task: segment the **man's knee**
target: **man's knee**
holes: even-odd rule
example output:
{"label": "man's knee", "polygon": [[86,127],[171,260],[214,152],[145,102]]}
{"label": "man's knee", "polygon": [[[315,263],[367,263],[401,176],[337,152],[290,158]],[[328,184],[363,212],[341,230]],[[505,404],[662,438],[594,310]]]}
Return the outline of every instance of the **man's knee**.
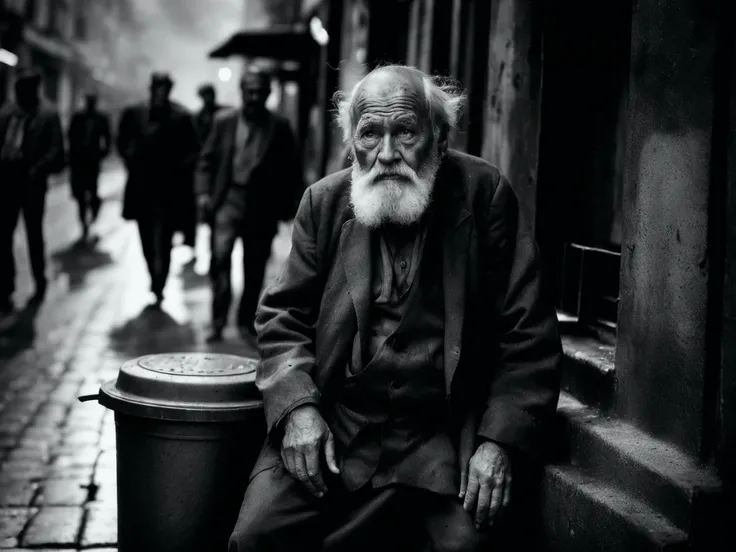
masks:
{"label": "man's knee", "polygon": [[480,531],[470,524],[454,524],[446,527],[441,538],[432,543],[432,552],[490,552],[489,544],[490,540],[489,536],[484,529]]}

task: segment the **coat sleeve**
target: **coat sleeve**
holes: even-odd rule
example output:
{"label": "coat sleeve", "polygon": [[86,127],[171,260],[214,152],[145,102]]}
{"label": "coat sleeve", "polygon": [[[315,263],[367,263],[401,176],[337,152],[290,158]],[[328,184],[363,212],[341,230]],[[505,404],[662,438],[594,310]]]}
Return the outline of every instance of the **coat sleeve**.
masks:
{"label": "coat sleeve", "polygon": [[198,157],[195,175],[195,194],[198,196],[207,196],[211,195],[216,172],[219,160],[219,156],[222,128],[221,120],[215,119],[202,147]]}
{"label": "coat sleeve", "polygon": [[66,162],[66,153],[64,140],[64,136],[60,119],[58,113],[54,112],[49,114],[46,123],[47,126],[46,130],[49,134],[48,147],[46,151],[33,168],[33,172],[38,175],[46,176],[60,172],[64,169]]}
{"label": "coat sleeve", "polygon": [[[486,285],[497,286],[504,291],[496,297],[496,304],[488,306],[500,313],[496,328],[500,339],[485,409],[480,420],[478,431],[479,437],[492,440],[516,450],[535,455],[539,454],[548,424],[553,418],[559,394],[561,348],[555,308],[542,294],[538,250],[530,230],[520,223],[518,201],[507,180],[502,176],[494,194],[486,220],[484,246],[486,250],[481,257],[485,257]],[[505,271],[497,271],[498,265],[510,267]]]}
{"label": "coat sleeve", "polygon": [[102,147],[101,154],[103,158],[109,155],[111,149],[112,143],[112,138],[110,125],[110,121],[109,117],[105,114],[101,114],[101,138],[104,143]]}
{"label": "coat sleeve", "polygon": [[307,189],[299,206],[294,222],[291,251],[278,281],[266,291],[261,301],[256,318],[259,352],[262,357],[257,370],[256,383],[262,394],[268,431],[271,439],[278,439],[281,422],[295,407],[307,404],[319,404],[320,394],[311,375],[315,365],[315,327],[321,294],[315,222],[312,203],[312,193]]}
{"label": "coat sleeve", "polygon": [[135,152],[134,130],[136,123],[134,110],[130,108],[126,108],[122,113],[118,127],[116,142],[116,147],[120,155],[123,159],[128,169],[129,169],[134,160]]}

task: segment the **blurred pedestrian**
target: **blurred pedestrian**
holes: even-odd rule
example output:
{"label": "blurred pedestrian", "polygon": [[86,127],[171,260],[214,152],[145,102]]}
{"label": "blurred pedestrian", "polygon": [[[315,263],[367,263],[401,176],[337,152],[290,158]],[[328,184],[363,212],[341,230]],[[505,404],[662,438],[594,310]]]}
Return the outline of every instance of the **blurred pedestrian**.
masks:
{"label": "blurred pedestrian", "polygon": [[195,124],[200,143],[203,145],[211,129],[215,115],[225,107],[217,102],[215,89],[213,85],[209,83],[205,83],[199,87],[198,94],[202,101],[202,107],[195,117]]}
{"label": "blurred pedestrian", "polygon": [[85,107],[73,115],[68,131],[69,155],[72,193],[78,204],[79,217],[82,228],[82,242],[87,241],[90,223],[96,221],[101,205],[101,200],[98,193],[98,181],[102,162],[111,150],[111,134],[109,116],[97,109],[98,97],[95,91],[88,91],[85,96]]}
{"label": "blurred pedestrian", "polygon": [[169,270],[173,235],[177,228],[180,213],[197,154],[198,144],[192,117],[187,111],[169,99],[174,83],[167,73],[152,73],[149,101],[124,108],[121,118],[116,144],[128,172],[123,208],[124,219],[137,221],[143,251],[151,279],[151,290],[155,297],[155,306],[160,307]]}
{"label": "blurred pedestrian", "polygon": [[285,118],[268,110],[265,103],[271,91],[269,74],[248,67],[241,78],[242,107],[217,113],[200,157],[196,181],[196,190],[200,209],[212,223],[214,235],[210,275],[213,287],[212,330],[208,342],[221,341],[232,297],[230,276],[232,252],[236,238],[242,239],[243,253],[244,287],[237,315],[238,328],[244,339],[255,335],[254,317],[267,263],[279,220],[291,220],[304,190],[301,158],[292,129]]}
{"label": "blurred pedestrian", "polygon": [[16,101],[10,101],[0,109],[0,172],[2,183],[0,187],[0,319],[12,314],[14,308],[11,298],[15,288],[15,265],[13,251],[13,237],[19,215],[23,213],[32,273],[35,283],[34,302],[42,302],[47,288],[43,223],[48,176],[64,169],[65,159],[64,142],[60,119],[56,110],[42,100],[40,95],[41,75],[33,69],[18,69],[14,88]]}
{"label": "blurred pedestrian", "polygon": [[[215,114],[225,107],[217,103],[215,88],[211,83],[205,83],[198,88],[198,94],[202,101],[202,107],[194,116],[194,123],[197,133],[200,148],[203,146],[210,131]],[[182,229],[184,237],[184,244],[192,248],[193,254],[186,266],[193,268],[197,263],[197,251],[196,242],[198,221],[205,222],[197,211],[194,189],[194,174],[192,174],[190,193],[186,208],[182,214]]]}

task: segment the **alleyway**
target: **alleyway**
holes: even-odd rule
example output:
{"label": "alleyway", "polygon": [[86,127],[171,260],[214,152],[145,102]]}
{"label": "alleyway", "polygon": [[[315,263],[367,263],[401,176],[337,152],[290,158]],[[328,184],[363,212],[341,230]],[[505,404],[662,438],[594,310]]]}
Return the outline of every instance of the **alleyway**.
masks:
{"label": "alleyway", "polygon": [[[149,284],[135,226],[120,219],[120,204],[124,174],[114,167],[103,176],[102,193],[105,202],[95,229],[100,238],[94,247],[79,248],[75,206],[65,185],[50,190],[47,203],[46,231],[52,281],[46,301],[36,313],[25,309],[11,333],[0,336],[0,549],[21,550],[27,549],[116,550],[116,502],[114,420],[111,412],[93,402],[79,403],[76,397],[97,392],[100,383],[115,378],[119,366],[128,359],[154,352],[214,350],[247,356],[255,355],[253,347],[240,340],[234,330],[225,333],[225,342],[213,348],[205,344],[210,296],[207,278],[182,269],[186,253],[177,247],[162,312],[147,309]],[[33,291],[28,270],[23,231],[16,233],[16,256],[19,271],[16,303],[21,309]],[[273,280],[289,248],[288,227],[283,227],[274,243],[274,254],[266,279]],[[236,289],[240,283],[236,272],[234,280]]]}

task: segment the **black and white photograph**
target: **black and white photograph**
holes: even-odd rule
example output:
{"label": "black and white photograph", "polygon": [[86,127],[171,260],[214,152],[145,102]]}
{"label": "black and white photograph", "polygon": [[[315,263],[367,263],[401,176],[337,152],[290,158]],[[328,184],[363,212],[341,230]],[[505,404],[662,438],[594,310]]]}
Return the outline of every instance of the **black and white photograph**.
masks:
{"label": "black and white photograph", "polygon": [[727,552],[736,550],[736,1],[725,0],[0,0],[0,552]]}

